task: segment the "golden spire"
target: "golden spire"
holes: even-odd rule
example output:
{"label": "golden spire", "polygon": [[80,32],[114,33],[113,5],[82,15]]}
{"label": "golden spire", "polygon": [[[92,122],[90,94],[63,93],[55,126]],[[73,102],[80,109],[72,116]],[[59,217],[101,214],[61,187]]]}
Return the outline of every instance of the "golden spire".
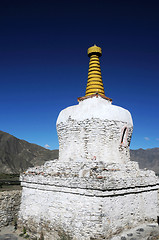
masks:
{"label": "golden spire", "polygon": [[99,58],[102,54],[102,52],[101,48],[95,45],[89,48],[88,49],[88,55],[90,58],[89,67],[87,84],[85,96],[83,97],[79,97],[78,100],[79,102],[84,100],[88,98],[97,97],[99,96],[111,102],[112,102],[112,99],[105,96],[105,94],[102,79],[100,65]]}
{"label": "golden spire", "polygon": [[88,55],[90,58],[89,66],[88,77],[86,91],[85,97],[86,96],[92,95],[97,93],[105,96],[104,88],[102,80],[100,65],[99,58],[102,54],[102,52],[101,48],[95,45],[89,48],[88,49]]}

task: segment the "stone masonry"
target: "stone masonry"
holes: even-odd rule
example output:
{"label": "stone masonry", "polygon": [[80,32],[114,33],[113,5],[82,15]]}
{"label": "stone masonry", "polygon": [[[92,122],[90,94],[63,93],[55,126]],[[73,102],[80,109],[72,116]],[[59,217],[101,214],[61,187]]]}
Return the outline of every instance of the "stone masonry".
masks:
{"label": "stone masonry", "polygon": [[12,221],[17,221],[17,217],[20,206],[21,198],[21,190],[13,190],[11,191],[1,191],[0,194],[0,227],[9,225],[10,224],[14,222]]}
{"label": "stone masonry", "polygon": [[[118,158],[122,162],[124,162],[123,156],[128,158],[125,159],[127,160],[130,158],[129,154],[128,147],[121,145],[117,152],[116,150],[122,135],[121,130],[125,128],[125,123],[120,121],[114,121],[102,120],[97,118],[93,118],[89,120],[87,118],[86,120],[77,122],[76,120],[69,118],[66,123],[61,123],[57,125],[59,141],[60,145],[60,159],[79,159],[77,158],[86,159],[90,159],[97,158],[97,156],[99,160],[105,159],[106,162],[109,158],[109,161],[113,162],[113,160]],[[130,143],[131,136],[132,132],[132,128],[129,128],[128,142]],[[125,155],[122,154],[123,149],[125,149]],[[74,153],[72,156],[72,149],[74,149]],[[112,139],[115,143],[117,144],[112,144]],[[104,144],[105,148],[102,148]],[[96,127],[94,130],[94,125]],[[81,148],[78,147],[81,146]]]}

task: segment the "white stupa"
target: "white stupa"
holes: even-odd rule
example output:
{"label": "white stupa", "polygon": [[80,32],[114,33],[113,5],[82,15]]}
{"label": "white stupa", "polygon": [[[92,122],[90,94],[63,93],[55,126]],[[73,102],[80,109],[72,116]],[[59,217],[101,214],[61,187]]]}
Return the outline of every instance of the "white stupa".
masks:
{"label": "white stupa", "polygon": [[79,105],[69,107],[61,111],[57,120],[57,130],[59,141],[59,159],[47,162],[42,166],[29,169],[21,175],[21,182],[23,188],[21,206],[19,214],[19,226],[24,226],[29,231],[38,235],[42,234],[45,239],[55,240],[60,239],[64,236],[70,239],[78,240],[109,239],[124,229],[133,227],[140,223],[147,221],[148,222],[157,221],[157,205],[158,179],[153,171],[140,170],[137,163],[130,161],[129,147],[133,128],[133,124],[131,114],[126,110],[120,107],[112,105],[112,100],[105,95],[101,74],[99,59],[101,55],[101,48],[94,46],[88,49],[88,54],[90,60],[86,93],[84,97],[78,98]]}

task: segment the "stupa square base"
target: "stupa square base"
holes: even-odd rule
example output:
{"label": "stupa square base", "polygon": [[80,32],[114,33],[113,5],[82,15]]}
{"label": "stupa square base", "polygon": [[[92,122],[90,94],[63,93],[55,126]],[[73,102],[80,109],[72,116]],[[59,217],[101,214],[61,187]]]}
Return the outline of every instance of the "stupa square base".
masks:
{"label": "stupa square base", "polygon": [[[37,168],[33,168],[29,170],[21,177],[23,189],[21,206],[19,214],[19,226],[25,226],[30,232],[34,232],[40,236],[41,232],[44,236],[44,239],[54,240],[61,239],[61,236],[66,236],[70,239],[78,240],[109,239],[116,234],[126,229],[135,227],[140,223],[157,221],[158,199],[158,186],[157,179],[152,171],[142,171],[138,169],[132,169],[132,175],[128,177],[125,169],[123,170],[116,167],[115,169],[108,169],[110,165],[105,163],[89,162],[75,163],[76,168],[68,170],[69,162],[64,162],[59,161],[55,162],[47,162],[44,166]],[[91,174],[87,173],[96,167],[96,178]],[[65,165],[67,177],[62,176],[62,169]],[[127,169],[127,172],[131,165],[138,166],[130,162]],[[100,172],[101,166],[105,175]],[[59,174],[55,178],[55,172]],[[40,172],[43,167],[43,173]]]}

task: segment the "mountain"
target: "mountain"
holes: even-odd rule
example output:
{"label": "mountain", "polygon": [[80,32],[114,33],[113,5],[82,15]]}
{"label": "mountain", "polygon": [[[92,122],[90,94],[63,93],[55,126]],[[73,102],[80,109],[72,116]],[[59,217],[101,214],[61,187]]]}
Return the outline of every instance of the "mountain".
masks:
{"label": "mountain", "polygon": [[58,157],[58,150],[49,150],[35,144],[32,144],[26,141],[22,140],[19,139],[5,132],[1,131],[0,132],[0,173],[4,173],[9,174],[13,173],[16,174],[22,172],[28,168],[29,167],[35,166],[37,165],[41,165],[46,161],[53,159],[57,159]]}
{"label": "mountain", "polygon": [[138,162],[141,169],[146,168],[155,171],[159,176],[159,148],[153,148],[151,149],[145,149],[147,150],[142,149],[134,150],[130,150],[130,152],[131,160],[134,161]]}
{"label": "mountain", "polygon": [[[40,165],[44,164],[44,162],[50,160],[59,158],[58,157],[58,150],[49,150],[35,144],[32,144],[26,141],[22,140],[19,139],[5,132],[0,131],[0,173],[13,174],[11,173],[17,174],[24,171],[29,167]],[[130,152],[131,160],[136,161],[139,163],[140,168],[145,168],[153,170],[158,174],[159,174],[159,148],[154,148],[152,149],[146,149],[130,150]]]}

